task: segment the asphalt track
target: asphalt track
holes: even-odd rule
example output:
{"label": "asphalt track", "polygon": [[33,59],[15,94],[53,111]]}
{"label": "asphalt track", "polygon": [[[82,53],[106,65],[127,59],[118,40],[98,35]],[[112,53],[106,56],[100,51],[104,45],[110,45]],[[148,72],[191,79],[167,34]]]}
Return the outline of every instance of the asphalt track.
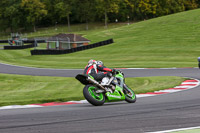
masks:
{"label": "asphalt track", "polygon": [[[38,108],[5,110],[0,110],[0,133],[72,133],[138,133],[158,131],[199,126],[200,126],[200,87],[196,87],[196,88],[179,92],[166,94],[153,97],[138,98],[136,103],[130,104],[125,102],[107,103],[103,106],[99,107],[95,107],[89,104],[80,104],[61,106],[55,106]],[[200,79],[200,70],[196,68],[183,68],[181,69],[129,69],[121,70],[125,73],[126,77],[135,77],[158,76],[180,76]],[[52,76],[74,77],[77,73],[82,73],[82,70],[65,70],[45,69],[29,68],[5,65],[6,64],[0,64],[0,73],[20,74],[27,75]]]}

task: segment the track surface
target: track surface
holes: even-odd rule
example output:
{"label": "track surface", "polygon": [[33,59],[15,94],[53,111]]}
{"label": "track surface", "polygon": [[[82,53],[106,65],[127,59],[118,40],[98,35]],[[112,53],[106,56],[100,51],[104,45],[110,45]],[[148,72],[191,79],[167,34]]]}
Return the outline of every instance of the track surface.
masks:
{"label": "track surface", "polygon": [[[0,133],[39,133],[37,132],[46,133],[80,133],[88,133],[92,132],[103,133],[139,133],[164,130],[200,126],[200,87],[193,88],[194,89],[151,97],[139,98],[135,104],[129,104],[125,102],[108,103],[100,107],[95,107],[89,104],[80,104],[63,106],[59,106],[38,108],[24,109],[4,110],[0,110]],[[177,76],[190,77],[200,79],[200,70],[196,68],[187,68],[183,69],[135,69],[129,70],[131,69],[121,70],[125,73],[126,77],[134,77],[157,76]],[[65,70],[43,69],[28,68],[4,65],[5,64],[0,64],[0,73],[7,73],[29,75],[52,76],[74,77],[77,73],[82,73],[82,70]]]}

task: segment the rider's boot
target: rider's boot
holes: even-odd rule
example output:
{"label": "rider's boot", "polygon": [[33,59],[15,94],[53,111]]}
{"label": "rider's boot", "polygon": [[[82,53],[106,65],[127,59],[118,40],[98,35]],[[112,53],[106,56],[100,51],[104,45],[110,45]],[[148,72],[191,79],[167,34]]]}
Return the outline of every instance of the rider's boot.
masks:
{"label": "rider's boot", "polygon": [[108,77],[104,77],[101,82],[101,85],[104,86],[108,85],[109,79]]}

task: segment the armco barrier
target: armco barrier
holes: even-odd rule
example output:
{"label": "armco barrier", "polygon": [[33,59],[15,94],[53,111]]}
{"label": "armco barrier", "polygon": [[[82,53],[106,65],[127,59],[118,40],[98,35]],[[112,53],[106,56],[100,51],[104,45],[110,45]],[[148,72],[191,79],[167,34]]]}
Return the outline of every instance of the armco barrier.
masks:
{"label": "armco barrier", "polygon": [[96,43],[88,45],[75,48],[63,50],[38,50],[40,49],[36,50],[31,50],[31,55],[50,55],[63,54],[67,54],[80,51],[89,49],[98,47],[110,44],[114,42],[113,39],[108,39],[110,40],[107,40]]}
{"label": "armco barrier", "polygon": [[[36,41],[32,39],[33,40],[23,40],[24,43],[34,43]],[[47,41],[43,40],[36,40],[38,44],[39,43],[45,43]],[[8,43],[8,40],[0,40],[0,43]]]}
{"label": "armco barrier", "polygon": [[0,43],[8,43],[8,40],[0,40]]}
{"label": "armco barrier", "polygon": [[9,50],[10,50],[13,49],[11,50],[18,49],[23,49],[36,47],[35,46],[34,42],[33,44],[26,45],[18,46],[4,46],[4,49]]}
{"label": "armco barrier", "polygon": [[[23,49],[36,47],[35,46],[34,42],[35,44],[35,40],[31,39],[33,40],[24,40],[23,43],[31,43],[33,44],[24,45],[20,46],[12,45],[13,46],[9,45],[4,46],[4,49],[9,50],[13,49],[11,50],[18,49]],[[44,43],[47,41],[43,40],[36,40],[38,44],[39,43]],[[0,40],[0,43],[8,43],[8,40]]]}

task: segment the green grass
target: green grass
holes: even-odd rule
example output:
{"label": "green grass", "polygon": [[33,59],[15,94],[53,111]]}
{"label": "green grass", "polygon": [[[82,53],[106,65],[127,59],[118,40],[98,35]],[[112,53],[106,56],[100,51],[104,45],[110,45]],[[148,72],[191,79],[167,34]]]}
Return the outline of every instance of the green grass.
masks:
{"label": "green grass", "polygon": [[[15,75],[7,74],[0,74],[0,106],[21,104],[19,105],[28,104],[38,103],[55,102],[60,102],[74,100],[80,100],[84,99],[82,92],[82,90],[84,86],[78,81],[74,78],[58,77],[34,76]],[[173,77],[156,77],[134,78],[127,78],[126,81],[127,85],[132,88],[135,92],[136,93],[143,93],[173,87],[180,84],[180,83],[186,79],[179,77],[175,77],[171,76]]]}
{"label": "green grass", "polygon": [[[24,37],[30,38],[47,37],[57,34],[62,33],[76,33],[81,34],[81,32],[85,32],[83,31],[89,32],[93,30],[97,31],[101,31],[105,29],[104,23],[89,23],[89,28],[90,29],[86,30],[86,24],[72,24],[70,27],[70,31],[68,30],[68,26],[64,25],[59,25],[51,27],[38,28],[36,32],[30,32],[22,33]],[[108,29],[112,29],[113,28],[123,26],[128,24],[126,23],[112,23],[108,24]],[[0,39],[5,40],[6,40],[11,37],[10,34],[6,33],[0,33]]]}
{"label": "green grass", "polygon": [[5,46],[3,45],[8,45],[8,42],[7,44],[3,43],[0,43],[0,48],[3,48]]}
{"label": "green grass", "polygon": [[86,31],[82,31],[76,32],[83,35],[92,41],[92,43],[104,40],[109,38],[113,38],[115,43],[110,45],[88,50],[74,53],[70,54],[58,55],[52,55],[30,56],[30,49],[26,50],[0,50],[0,62],[19,65],[28,66],[47,68],[83,68],[86,64],[89,59],[93,59],[100,60],[104,61],[106,66],[111,67],[118,68],[122,67],[135,68],[141,67],[152,68],[177,67],[197,67],[197,58],[200,54],[200,9],[184,12],[166,16],[153,19],[115,28],[107,29],[101,29]]}

